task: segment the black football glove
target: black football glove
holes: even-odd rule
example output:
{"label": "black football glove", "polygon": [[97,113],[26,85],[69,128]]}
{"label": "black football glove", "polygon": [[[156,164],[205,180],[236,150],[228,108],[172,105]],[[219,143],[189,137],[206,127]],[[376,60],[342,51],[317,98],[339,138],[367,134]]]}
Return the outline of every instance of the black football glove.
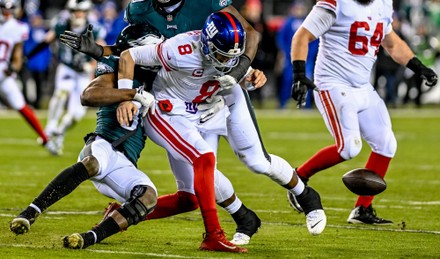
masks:
{"label": "black football glove", "polygon": [[426,80],[425,84],[429,87],[431,87],[437,84],[438,78],[437,74],[431,69],[422,64],[420,60],[416,57],[414,57],[408,62],[407,67],[410,69],[417,75],[419,75],[422,79]]}
{"label": "black football glove", "polygon": [[296,102],[297,100],[297,108],[301,108],[302,106],[305,102],[308,89],[315,89],[316,87],[312,81],[306,77],[305,72],[305,61],[300,60],[296,60],[292,62],[293,66],[293,77],[292,94],[291,92],[292,97]]}
{"label": "black football glove", "polygon": [[66,45],[77,51],[84,53],[95,59],[99,59],[103,54],[103,47],[96,43],[94,39],[93,32],[93,25],[89,24],[87,28],[87,32],[84,34],[80,34],[70,31],[66,31],[60,35],[60,41]]}

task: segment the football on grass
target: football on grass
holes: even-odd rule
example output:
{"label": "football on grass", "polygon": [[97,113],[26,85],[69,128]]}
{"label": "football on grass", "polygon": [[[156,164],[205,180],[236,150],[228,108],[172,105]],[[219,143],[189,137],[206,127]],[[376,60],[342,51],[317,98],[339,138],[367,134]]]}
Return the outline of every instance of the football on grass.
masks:
{"label": "football on grass", "polygon": [[386,189],[387,185],[383,178],[371,170],[363,168],[358,168],[360,169],[355,169],[350,171],[346,173],[342,176],[342,180],[346,187],[352,192],[358,195],[365,196],[373,196],[378,194],[382,192]]}

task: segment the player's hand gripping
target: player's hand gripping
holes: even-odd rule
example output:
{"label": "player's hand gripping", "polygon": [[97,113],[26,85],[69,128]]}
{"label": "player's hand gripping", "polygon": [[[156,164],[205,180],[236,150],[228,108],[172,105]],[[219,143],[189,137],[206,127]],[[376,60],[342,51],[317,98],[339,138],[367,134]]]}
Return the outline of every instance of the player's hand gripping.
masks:
{"label": "player's hand gripping", "polygon": [[155,113],[156,103],[155,97],[150,93],[146,91],[145,91],[143,87],[139,87],[134,97],[133,98],[134,101],[138,101],[143,106],[142,109],[142,117],[145,117],[149,110],[150,110],[152,115],[156,114]]}
{"label": "player's hand gripping", "polygon": [[430,87],[434,86],[437,84],[438,78],[437,74],[431,69],[427,67],[423,64],[421,62],[417,57],[414,57],[408,62],[407,67],[412,70],[415,74],[419,75],[422,79],[426,80],[425,84]]}
{"label": "player's hand gripping", "polygon": [[201,114],[200,119],[200,123],[203,123],[214,117],[217,112],[221,110],[225,105],[224,97],[215,95],[209,98],[207,98],[205,103],[202,103],[198,105],[198,110],[201,111],[205,111]]}
{"label": "player's hand gripping", "polygon": [[103,47],[95,42],[93,34],[93,25],[89,23],[87,30],[85,34],[80,34],[70,31],[66,31],[59,37],[61,42],[75,50],[87,54],[95,59],[99,59],[103,54]]}
{"label": "player's hand gripping", "polygon": [[249,67],[248,73],[246,74],[244,82],[244,86],[246,90],[251,91],[255,90],[262,87],[267,82],[267,78],[264,73],[263,71]]}
{"label": "player's hand gripping", "polygon": [[305,102],[307,91],[310,89],[315,89],[316,87],[312,81],[306,77],[305,72],[305,61],[300,60],[297,60],[293,61],[293,79],[292,92],[291,94],[293,99],[297,101],[297,108],[301,108],[302,106]]}
{"label": "player's hand gripping", "polygon": [[135,117],[138,113],[141,106],[140,103],[137,103],[133,101],[125,101],[120,103],[116,111],[116,116],[118,121],[121,126],[122,127],[126,129],[131,130],[135,129],[137,125],[132,125],[134,121]]}

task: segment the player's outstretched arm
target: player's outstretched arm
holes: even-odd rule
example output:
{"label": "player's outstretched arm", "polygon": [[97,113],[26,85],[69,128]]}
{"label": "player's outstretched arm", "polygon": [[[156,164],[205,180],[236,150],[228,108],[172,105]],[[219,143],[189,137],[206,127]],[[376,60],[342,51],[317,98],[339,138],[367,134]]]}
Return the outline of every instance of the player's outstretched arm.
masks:
{"label": "player's outstretched arm", "polygon": [[77,51],[81,52],[95,59],[98,59],[103,56],[115,55],[119,54],[114,51],[115,47],[111,45],[107,46],[103,46],[96,43],[93,34],[93,25],[89,24],[87,28],[87,32],[85,34],[81,34],[70,31],[66,31],[62,34],[61,34],[59,38],[62,43]]}

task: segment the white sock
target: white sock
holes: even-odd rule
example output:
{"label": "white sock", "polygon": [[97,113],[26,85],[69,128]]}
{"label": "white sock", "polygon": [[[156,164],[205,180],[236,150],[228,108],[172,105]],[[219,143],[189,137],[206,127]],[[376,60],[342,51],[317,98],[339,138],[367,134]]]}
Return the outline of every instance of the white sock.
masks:
{"label": "white sock", "polygon": [[224,208],[229,214],[233,214],[239,210],[239,209],[242,205],[242,204],[241,200],[237,197],[236,197],[235,201],[231,203],[231,204]]}
{"label": "white sock", "polygon": [[305,186],[301,179],[298,176],[298,181],[297,185],[293,188],[289,190],[292,193],[296,196],[300,195],[304,190],[305,188]]}
{"label": "white sock", "polygon": [[29,205],[29,206],[33,208],[40,214],[41,214],[41,209],[37,207],[37,206],[32,203]]}
{"label": "white sock", "polygon": [[98,242],[97,241],[97,236],[95,232],[91,230],[87,231],[91,233],[92,233],[94,237],[94,243]]}

